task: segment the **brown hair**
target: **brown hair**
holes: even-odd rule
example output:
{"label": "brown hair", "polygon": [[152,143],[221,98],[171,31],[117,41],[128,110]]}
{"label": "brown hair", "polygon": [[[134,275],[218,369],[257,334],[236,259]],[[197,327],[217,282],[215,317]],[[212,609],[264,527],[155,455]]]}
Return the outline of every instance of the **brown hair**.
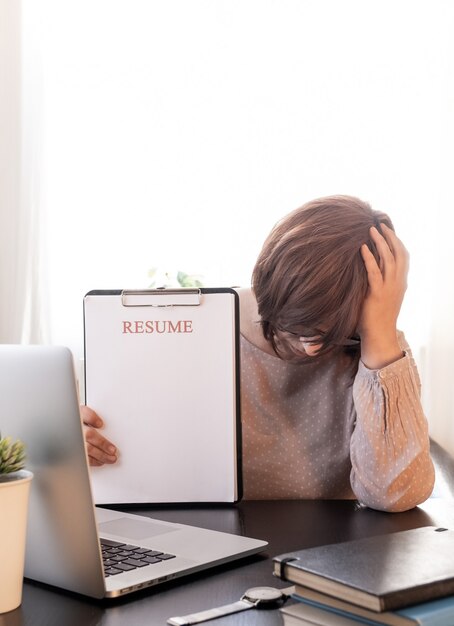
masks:
{"label": "brown hair", "polygon": [[257,301],[264,337],[270,341],[277,355],[283,358],[295,358],[295,352],[287,335],[313,337],[312,343],[321,345],[316,355],[322,355],[345,344],[345,340],[355,335],[363,302],[368,288],[367,274],[360,251],[361,244],[366,243],[378,261],[378,254],[369,234],[370,227],[375,226],[380,230],[381,221],[393,229],[390,218],[384,213],[372,210],[369,204],[357,198],[344,195],[317,198],[289,214],[276,224],[264,244],[253,271],[252,286]]}

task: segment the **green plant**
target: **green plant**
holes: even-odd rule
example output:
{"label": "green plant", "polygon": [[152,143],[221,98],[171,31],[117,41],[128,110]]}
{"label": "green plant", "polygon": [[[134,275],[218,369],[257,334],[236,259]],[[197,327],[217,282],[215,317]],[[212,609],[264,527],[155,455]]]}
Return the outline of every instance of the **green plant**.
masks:
{"label": "green plant", "polygon": [[12,442],[11,438],[9,437],[2,438],[0,434],[0,475],[7,474],[18,471],[24,468],[25,462],[25,444],[19,440]]}
{"label": "green plant", "polygon": [[148,277],[154,281],[148,286],[151,288],[162,287],[167,288],[171,287],[194,288],[204,287],[199,275],[188,274],[179,270],[175,275],[170,272],[165,272],[163,273],[159,272],[158,268],[154,267],[148,271]]}
{"label": "green plant", "polygon": [[198,288],[203,287],[203,284],[196,275],[190,275],[180,271],[177,274],[177,280],[181,287],[192,288]]}

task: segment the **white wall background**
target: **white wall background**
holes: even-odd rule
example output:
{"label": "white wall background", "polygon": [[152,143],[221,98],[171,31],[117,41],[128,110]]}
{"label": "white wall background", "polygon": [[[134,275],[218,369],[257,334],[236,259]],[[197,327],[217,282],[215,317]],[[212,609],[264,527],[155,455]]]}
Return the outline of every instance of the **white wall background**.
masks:
{"label": "white wall background", "polygon": [[147,287],[149,267],[203,274],[207,285],[246,285],[262,241],[275,221],[307,200],[332,193],[349,193],[370,201],[374,207],[388,211],[413,257],[409,288],[400,324],[414,345],[425,383],[425,402],[434,430],[448,447],[454,442],[454,394],[451,383],[454,298],[450,268],[454,267],[452,201],[453,139],[454,3],[446,0],[80,0],[22,0],[24,123],[31,129],[24,155],[34,177],[33,202],[40,212],[42,277],[47,279],[45,308],[40,317],[48,322],[48,340],[70,345],[78,357],[82,355],[82,297],[91,288]]}

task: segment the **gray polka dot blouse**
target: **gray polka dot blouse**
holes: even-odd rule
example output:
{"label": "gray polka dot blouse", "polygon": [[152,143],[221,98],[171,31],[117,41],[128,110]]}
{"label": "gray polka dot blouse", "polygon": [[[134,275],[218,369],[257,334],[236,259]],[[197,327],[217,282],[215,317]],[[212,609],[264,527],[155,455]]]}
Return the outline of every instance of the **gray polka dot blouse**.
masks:
{"label": "gray polka dot blouse", "polygon": [[350,357],[344,354],[321,357],[303,365],[284,361],[261,350],[241,336],[241,349],[244,498],[249,499],[356,499],[371,508],[389,511],[403,511],[411,508],[428,498],[433,489],[434,472],[430,454],[427,422],[421,406],[419,377],[413,357],[403,335],[399,332],[399,341],[406,356],[380,370],[368,370],[360,360],[357,372],[352,372]]}

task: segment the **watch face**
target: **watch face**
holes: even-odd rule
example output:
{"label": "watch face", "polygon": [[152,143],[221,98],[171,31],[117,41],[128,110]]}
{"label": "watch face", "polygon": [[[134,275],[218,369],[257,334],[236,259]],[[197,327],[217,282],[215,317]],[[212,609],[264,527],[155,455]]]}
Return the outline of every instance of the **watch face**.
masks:
{"label": "watch face", "polygon": [[271,602],[275,602],[283,598],[283,593],[278,589],[270,587],[256,587],[247,590],[244,595],[245,599],[255,602],[264,603]]}

